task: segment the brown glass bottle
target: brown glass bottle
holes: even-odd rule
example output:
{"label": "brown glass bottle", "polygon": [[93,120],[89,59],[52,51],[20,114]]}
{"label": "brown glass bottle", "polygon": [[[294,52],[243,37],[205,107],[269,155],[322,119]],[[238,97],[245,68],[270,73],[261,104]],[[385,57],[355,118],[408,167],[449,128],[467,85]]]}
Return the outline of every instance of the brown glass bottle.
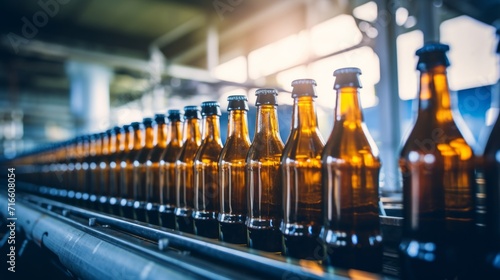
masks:
{"label": "brown glass bottle", "polygon": [[323,193],[321,181],[321,153],[324,146],[324,142],[317,126],[317,120],[316,111],[313,99],[317,96],[315,90],[316,82],[310,78],[292,81],[293,90],[291,95],[294,99],[292,122],[292,130],[284,148],[281,163],[283,190],[283,221],[281,225],[281,231],[283,235],[283,255],[297,258],[319,260],[323,258],[323,250],[319,235],[323,221],[322,210],[322,197]]}
{"label": "brown glass bottle", "polygon": [[75,164],[75,173],[76,179],[75,200],[77,206],[84,207],[83,198],[83,194],[85,193],[86,177],[85,173],[88,168],[88,163],[86,162],[88,155],[88,135],[83,135],[77,138],[77,161]]}
{"label": "brown glass bottle", "polygon": [[214,101],[209,101],[201,103],[202,113],[202,131],[203,137],[202,142],[196,153],[194,160],[194,207],[193,212],[194,230],[195,234],[206,237],[213,238],[218,238],[219,233],[217,217],[219,212],[220,204],[219,197],[218,174],[218,159],[222,148],[222,144],[220,136],[220,119],[221,113],[219,103]]}
{"label": "brown glass bottle", "polygon": [[359,78],[361,71],[357,68],[343,68],[334,71],[335,81],[334,88],[337,92],[335,114],[333,129],[323,151],[322,158],[323,175],[324,223],[321,235],[326,246],[326,250],[329,263],[334,266],[349,269],[358,269],[373,272],[380,272],[382,268],[382,248],[379,217],[379,177],[380,163],[378,149],[363,120],[358,89],[362,87]]}
{"label": "brown glass bottle", "polygon": [[100,185],[100,174],[99,165],[102,154],[102,141],[100,132],[92,135],[90,145],[90,153],[89,176],[88,184],[89,196],[89,207],[93,209],[98,209],[98,196]]}
{"label": "brown glass bottle", "polygon": [[89,207],[90,187],[90,174],[91,152],[91,142],[92,135],[89,134],[84,136],[83,148],[85,157],[84,157],[82,165],[82,170],[80,175],[82,179],[83,185],[83,190],[81,196],[81,206],[84,207]]}
{"label": "brown glass bottle", "polygon": [[69,203],[70,201],[70,192],[75,186],[73,180],[74,164],[76,161],[76,139],[72,139],[65,142],[64,146],[65,154],[65,161],[62,162],[62,169],[63,173],[62,180],[62,189],[64,189],[63,196],[62,198],[64,202]]}
{"label": "brown glass bottle", "polygon": [[284,146],[279,133],[277,110],[277,102],[276,97],[278,93],[275,89],[260,89],[255,92],[257,97],[255,105],[257,107],[255,135],[248,152],[246,160],[246,173],[248,208],[248,217],[246,221],[248,243],[248,247],[271,252],[280,252],[282,249],[282,236],[279,227],[282,217],[282,180],[280,172],[280,160]]}
{"label": "brown glass bottle", "polygon": [[[500,279],[500,190],[500,116],[498,116],[492,128],[483,153],[482,160],[484,168],[486,197],[486,218],[485,235],[482,239],[481,247],[484,255],[482,262],[484,263],[484,275],[481,275],[483,279]],[[497,49],[497,54],[500,54],[500,42]],[[500,96],[500,91],[491,92]],[[500,28],[496,33],[500,36]],[[496,104],[497,108],[500,107],[500,104]]]}
{"label": "brown glass bottle", "polygon": [[182,136],[183,145],[179,153],[179,157],[175,163],[176,204],[175,212],[176,222],[176,229],[189,233],[194,233],[192,214],[194,203],[194,160],[197,150],[201,144],[201,137],[200,124],[201,116],[199,107],[195,106],[186,106],[184,109],[184,120]]}
{"label": "brown glass bottle", "polygon": [[449,50],[448,45],[436,44],[427,44],[415,53],[420,57],[417,68],[420,72],[419,110],[416,122],[401,152],[400,163],[403,179],[403,212],[404,218],[402,240],[400,246],[401,267],[402,279],[434,279],[455,278],[464,279],[471,262],[474,221],[474,156],[472,150],[454,121],[450,107],[451,103],[446,74],[446,69],[449,64],[445,53]]}
{"label": "brown glass bottle", "polygon": [[135,219],[144,222],[148,222],[147,209],[146,210],[147,198],[147,191],[146,163],[150,157],[150,153],[153,147],[154,134],[153,127],[153,118],[143,118],[143,129],[136,130],[136,133],[142,134],[138,138],[144,139],[138,144],[134,142],[134,150],[139,147],[139,150],[133,162],[133,183],[134,215]]}
{"label": "brown glass bottle", "polygon": [[[127,217],[125,218],[133,219],[133,202],[132,175],[133,161],[139,150],[134,149],[136,135],[135,130],[140,128],[142,124],[136,122],[129,125],[124,125],[121,132],[125,135],[124,142],[118,147],[121,155],[119,172],[120,172],[119,186],[120,200],[120,216]],[[143,140],[138,138],[138,142]]]}
{"label": "brown glass bottle", "polygon": [[109,181],[109,170],[110,152],[111,134],[111,130],[107,130],[101,133],[101,141],[102,145],[101,154],[98,165],[99,173],[99,181],[98,202],[98,207],[99,211],[106,212],[108,209],[108,203]]}
{"label": "brown glass bottle", "polygon": [[247,191],[245,175],[246,159],[251,143],[249,137],[247,115],[248,108],[247,97],[242,95],[234,95],[228,97],[228,105],[227,109],[229,113],[227,138],[220,155],[219,160],[219,167],[220,211],[218,215],[219,227],[219,240],[226,242],[240,244],[247,244],[247,239],[245,223],[247,214]]}
{"label": "brown glass bottle", "polygon": [[111,131],[110,137],[109,160],[109,182],[108,193],[109,213],[116,215],[119,215],[119,203],[118,199],[119,195],[119,172],[121,153],[119,148],[125,137],[122,133],[121,127],[115,126]]}
{"label": "brown glass bottle", "polygon": [[149,223],[158,225],[160,224],[159,213],[161,205],[160,190],[163,179],[160,168],[161,159],[166,147],[167,139],[167,128],[164,114],[156,114],[154,119],[153,132],[154,130],[153,147],[149,160],[146,162],[147,190],[147,198],[148,204],[146,205],[148,215]]}
{"label": "brown glass bottle", "polygon": [[160,217],[161,225],[168,228],[175,229],[175,208],[176,202],[175,167],[175,163],[177,160],[182,147],[182,120],[181,122],[182,115],[179,110],[168,110],[168,132],[167,145],[163,154],[160,167],[162,172],[161,176],[163,181],[160,187],[161,215]]}

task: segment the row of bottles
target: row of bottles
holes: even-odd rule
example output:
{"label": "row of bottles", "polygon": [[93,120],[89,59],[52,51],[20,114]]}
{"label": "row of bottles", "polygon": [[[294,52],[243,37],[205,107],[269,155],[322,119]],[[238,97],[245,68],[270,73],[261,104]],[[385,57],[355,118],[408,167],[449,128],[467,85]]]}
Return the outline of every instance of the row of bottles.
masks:
{"label": "row of bottles", "polygon": [[[296,258],[322,260],[334,266],[380,272],[382,267],[382,240],[379,217],[379,172],[381,165],[377,148],[364,123],[359,97],[361,71],[357,68],[343,68],[335,71],[336,106],[333,130],[326,144],[319,132],[314,102],[316,82],[310,78],[292,81],[294,101],[291,132],[285,145],[279,136],[276,92],[273,88],[256,90],[257,115],[254,140],[249,139],[247,117],[248,105],[246,96],[229,96],[227,109],[229,113],[228,136],[224,145],[220,136],[220,104],[213,101],[203,102],[200,106],[185,106],[183,115],[180,110],[169,110],[167,116],[161,114],[98,134],[82,136],[61,145],[16,160],[23,172],[22,179],[51,187],[50,192],[83,206],[157,225],[262,250],[277,252]],[[400,252],[402,277],[406,279],[467,279],[479,275],[484,278],[499,275],[500,243],[500,181],[498,177],[500,169],[500,121],[495,124],[483,156],[477,157],[453,118],[446,74],[448,45],[427,44],[418,51],[420,78],[419,109],[415,126],[402,148],[399,162],[402,171],[404,220]],[[484,175],[486,186],[486,223],[482,230],[477,226],[476,175],[479,171]]]}
{"label": "row of bottles", "polygon": [[[167,116],[161,114],[98,134],[82,136],[27,158],[34,161],[21,168],[24,180],[56,188],[68,202],[129,218],[235,244],[246,244],[252,248],[275,252],[282,251],[284,255],[299,258],[320,260],[324,258],[324,246],[327,245],[332,264],[348,268],[353,267],[377,272],[381,270],[381,240],[378,217],[378,173],[380,165],[377,149],[363,124],[358,96],[360,69],[346,68],[335,71],[336,81],[334,88],[338,90],[336,128],[345,127],[331,136],[326,146],[319,132],[314,102],[316,82],[310,78],[292,82],[294,103],[291,135],[285,145],[279,136],[277,109],[277,91],[273,89],[260,89],[256,91],[257,120],[253,142],[249,137],[247,117],[248,105],[246,96],[235,95],[228,98],[228,136],[224,145],[221,140],[219,120],[221,113],[219,102],[211,101],[203,102],[200,107],[190,106],[184,107],[184,115],[178,110],[169,110]],[[375,258],[375,262],[362,261],[362,257]],[[338,201],[350,200],[349,204],[336,205]],[[353,237],[359,238],[359,243],[352,244]],[[339,153],[338,146],[347,147]],[[361,139],[353,144],[351,138]],[[324,206],[327,201],[333,205]]]}

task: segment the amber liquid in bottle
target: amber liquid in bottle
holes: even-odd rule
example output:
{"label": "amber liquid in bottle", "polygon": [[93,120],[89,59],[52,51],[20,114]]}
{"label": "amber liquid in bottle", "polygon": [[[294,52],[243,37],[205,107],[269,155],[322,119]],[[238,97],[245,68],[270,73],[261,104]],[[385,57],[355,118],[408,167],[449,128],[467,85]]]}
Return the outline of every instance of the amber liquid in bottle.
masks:
{"label": "amber liquid in bottle", "polygon": [[186,106],[184,109],[185,113],[184,116],[185,120],[183,126],[182,139],[183,145],[179,153],[179,156],[175,164],[176,206],[175,211],[176,223],[176,229],[189,233],[194,233],[192,214],[194,205],[194,160],[197,150],[201,143],[201,139],[200,122],[201,116],[199,108],[196,106]]}
{"label": "amber liquid in bottle", "polygon": [[[129,219],[133,219],[133,205],[132,172],[133,160],[136,155],[138,150],[134,150],[135,145],[136,137],[135,129],[140,127],[140,123],[137,122],[130,125],[123,125],[122,130],[125,136],[123,144],[119,148],[121,154],[120,169],[119,168],[120,176],[119,182],[120,204],[120,215]],[[137,139],[137,141],[142,141],[142,139]]]}
{"label": "amber liquid in bottle", "polygon": [[420,79],[419,107],[418,116],[414,127],[401,151],[400,163],[403,179],[403,203],[404,213],[403,233],[400,250],[402,279],[435,279],[454,278],[465,279],[473,255],[472,250],[474,226],[474,153],[455,123],[450,106],[451,103],[446,74],[446,68],[449,64],[445,52],[449,49],[447,45],[429,44],[416,52],[420,57],[418,68],[421,72]]}
{"label": "amber liquid in bottle", "polygon": [[247,97],[242,95],[228,96],[228,110],[229,114],[228,127],[228,137],[219,157],[219,175],[220,197],[220,212],[218,216],[219,226],[219,240],[226,242],[240,244],[247,244],[247,239],[245,223],[247,214],[247,190],[245,176],[246,159],[250,143],[248,131],[247,112],[248,110]]}
{"label": "amber liquid in bottle", "polygon": [[292,81],[293,90],[292,95],[294,100],[292,126],[292,130],[284,148],[281,163],[283,186],[283,221],[281,225],[281,231],[283,235],[283,255],[297,258],[319,260],[323,259],[323,250],[319,235],[323,221],[322,208],[321,159],[321,153],[324,146],[324,142],[317,126],[317,117],[313,99],[316,95],[314,88],[316,81],[308,79]]}
{"label": "amber liquid in bottle", "polygon": [[74,171],[77,154],[76,156],[76,149],[77,145],[76,139],[72,139],[66,145],[66,161],[67,165],[65,173],[65,183],[64,185],[65,193],[63,192],[64,197],[63,200],[67,203],[73,203],[72,199],[74,198],[74,189],[76,186],[74,180]]}
{"label": "amber liquid in bottle", "polygon": [[156,114],[155,116],[153,128],[154,135],[153,136],[153,147],[151,151],[150,156],[146,163],[146,186],[147,202],[146,206],[149,223],[157,225],[160,225],[160,214],[161,204],[160,191],[163,180],[161,170],[161,159],[164,153],[167,142],[167,126],[165,122],[165,114]]}
{"label": "amber liquid in bottle", "polygon": [[[146,164],[150,156],[150,153],[153,147],[154,132],[153,129],[153,120],[150,118],[144,118],[143,122],[144,130],[135,131],[136,133],[140,133],[144,136],[139,137],[145,140],[140,142],[142,144],[138,153],[133,162],[133,177],[134,216],[136,220],[148,222],[147,209],[146,210],[147,198],[147,187]],[[133,146],[138,147],[138,144]]]}
{"label": "amber liquid in bottle", "polygon": [[[89,208],[89,190],[90,171],[91,145],[91,135],[85,135],[83,138],[83,152],[84,156],[82,160],[82,167],[79,176],[81,178],[82,186],[80,206]],[[43,175],[43,165],[40,171]]]}
{"label": "amber liquid in bottle", "polygon": [[273,89],[260,89],[256,91],[257,98],[256,103],[257,109],[255,135],[248,152],[246,163],[246,170],[248,209],[248,217],[246,221],[247,231],[248,247],[271,252],[282,252],[282,235],[279,227],[282,217],[282,180],[280,172],[280,160],[284,146],[280,136],[277,115],[277,103],[276,99],[277,91]]}
{"label": "amber liquid in bottle", "polygon": [[210,238],[218,238],[219,233],[217,217],[219,212],[220,205],[219,196],[218,173],[218,159],[223,146],[220,137],[220,123],[219,119],[221,114],[219,102],[202,102],[202,121],[203,125],[202,129],[203,137],[202,142],[196,153],[194,160],[194,207],[193,212],[194,230],[195,234]]}
{"label": "amber liquid in bottle", "polygon": [[97,204],[98,196],[100,185],[100,178],[99,163],[101,159],[102,155],[102,142],[100,134],[94,134],[91,138],[90,149],[90,153],[89,176],[88,185],[87,185],[89,196],[89,207],[93,209],[98,209]]}
{"label": "amber liquid in bottle", "polygon": [[120,212],[119,207],[119,203],[118,199],[119,195],[119,172],[121,153],[119,149],[122,144],[121,144],[124,140],[124,136],[122,132],[121,128],[116,126],[112,130],[110,141],[110,150],[109,173],[109,212],[114,215],[119,215]]}
{"label": "amber liquid in bottle", "polygon": [[161,160],[161,172],[162,182],[160,192],[160,197],[162,209],[161,214],[161,225],[168,228],[175,229],[175,212],[176,198],[175,163],[177,160],[182,147],[182,129],[181,112],[178,110],[168,110],[168,117],[169,121],[168,128],[168,138],[166,148]]}
{"label": "amber liquid in bottle", "polygon": [[109,186],[109,173],[110,151],[110,131],[108,131],[101,133],[102,149],[100,160],[98,165],[99,173],[99,181],[98,202],[98,209],[103,212],[107,211],[108,194]]}
{"label": "amber liquid in bottle", "polygon": [[323,163],[324,211],[324,225],[321,238],[325,241],[327,256],[330,264],[334,266],[349,269],[358,269],[373,272],[380,272],[382,268],[382,248],[379,217],[379,172],[381,164],[378,155],[378,150],[364,123],[360,103],[358,90],[361,86],[358,76],[362,72],[357,68],[343,68],[335,71],[336,80],[334,87],[337,91],[334,125],[332,132],[324,148],[322,158]]}
{"label": "amber liquid in bottle", "polygon": [[77,161],[75,164],[76,187],[75,192],[75,197],[77,206],[81,207],[85,206],[83,202],[83,194],[85,193],[86,177],[85,173],[88,168],[88,164],[86,160],[88,156],[88,136],[81,136],[78,138],[77,149]]}

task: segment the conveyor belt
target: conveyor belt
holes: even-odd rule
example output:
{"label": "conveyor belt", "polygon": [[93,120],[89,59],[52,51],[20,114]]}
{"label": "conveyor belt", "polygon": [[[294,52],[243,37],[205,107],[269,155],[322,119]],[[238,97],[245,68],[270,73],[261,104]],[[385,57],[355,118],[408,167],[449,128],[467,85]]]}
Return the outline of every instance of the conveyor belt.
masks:
{"label": "conveyor belt", "polygon": [[[288,259],[281,256],[197,236],[123,218],[91,211],[42,197],[34,194],[18,193],[16,199],[17,230],[22,232],[39,246],[47,249],[58,257],[59,261],[76,277],[84,279],[266,279],[345,279],[362,277],[364,279],[389,279],[382,276],[354,270],[341,270],[323,266],[312,261]],[[0,197],[0,208],[3,214],[7,208],[7,198],[3,193]]]}

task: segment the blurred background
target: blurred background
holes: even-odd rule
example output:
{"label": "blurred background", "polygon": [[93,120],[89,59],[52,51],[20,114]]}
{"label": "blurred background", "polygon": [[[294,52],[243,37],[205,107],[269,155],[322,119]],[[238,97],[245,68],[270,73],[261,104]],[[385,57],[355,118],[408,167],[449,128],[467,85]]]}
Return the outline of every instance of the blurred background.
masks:
{"label": "blurred background", "polygon": [[[428,41],[440,41],[450,45],[449,82],[457,111],[477,142],[476,149],[480,154],[483,137],[498,113],[499,85],[499,62],[495,54],[497,41],[495,33],[500,26],[500,0],[274,0],[190,0],[47,0],[31,1],[3,0],[0,5],[0,156],[9,158],[44,144],[68,139],[81,134],[99,132],[115,125],[122,125],[187,105],[198,105],[205,100],[218,100],[225,111],[229,94],[247,94],[251,106],[255,101],[255,88],[272,87],[279,89],[279,112],[281,136],[285,142],[289,133],[292,99],[289,94],[291,81],[300,78],[312,78],[318,81],[318,118],[321,131],[326,141],[331,131],[335,103],[332,72],[337,68],[351,66],[359,67],[363,70],[361,95],[366,123],[380,150],[383,163],[381,188],[386,194],[400,191],[397,161],[400,144],[411,127],[415,115],[418,86],[415,51]],[[249,115],[251,137],[254,129],[255,109],[252,105]],[[221,123],[223,142],[227,131],[227,116],[222,116]]]}

